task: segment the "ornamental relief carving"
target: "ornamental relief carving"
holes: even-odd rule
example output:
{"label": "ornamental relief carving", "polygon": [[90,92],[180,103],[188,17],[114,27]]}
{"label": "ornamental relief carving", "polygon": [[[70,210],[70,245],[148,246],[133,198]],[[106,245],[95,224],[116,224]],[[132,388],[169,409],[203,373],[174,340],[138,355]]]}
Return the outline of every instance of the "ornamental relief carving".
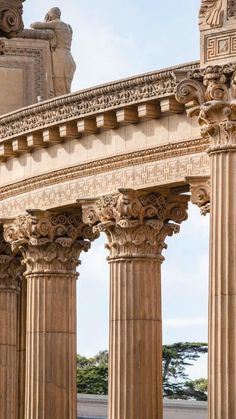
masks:
{"label": "ornamental relief carving", "polygon": [[202,0],[201,5],[199,16],[199,21],[200,27],[203,27],[218,28],[223,26],[224,9],[223,4],[223,0]]}
{"label": "ornamental relief carving", "polygon": [[[27,133],[53,125],[70,120],[81,118],[85,116],[118,108],[119,106],[137,103],[151,99],[159,98],[175,94],[177,84],[174,70],[152,73],[142,76],[95,89],[91,89],[64,97],[59,99],[54,99],[43,104],[37,104],[8,116],[0,117],[0,135],[1,139],[5,139],[22,134]],[[175,69],[183,71],[198,67],[197,63]]]}
{"label": "ornamental relief carving", "polygon": [[199,123],[201,127],[201,133],[203,137],[210,139],[210,146],[208,150],[209,153],[214,153],[224,149],[227,150],[236,149],[236,66],[231,64],[220,66],[209,66],[201,70],[195,71],[189,74],[190,78],[180,82],[177,89],[176,99],[181,103],[187,104],[188,108],[188,116],[197,115]]}
{"label": "ornamental relief carving", "polygon": [[186,177],[186,181],[190,186],[191,198],[191,202],[199,207],[201,214],[205,216],[206,214],[210,213],[210,207],[211,185],[211,181],[209,177],[188,177],[187,179]]}
{"label": "ornamental relief carving", "polygon": [[21,259],[19,255],[16,256],[12,253],[11,246],[4,240],[3,235],[2,226],[0,229],[0,291],[15,292],[20,292],[21,286],[21,282],[23,275],[24,269],[21,263]]}
{"label": "ornamental relief carving", "polygon": [[158,192],[146,194],[129,189],[120,189],[118,194],[105,196],[98,200],[92,205],[86,201],[77,201],[83,206],[83,221],[90,226],[93,227],[93,231],[98,234],[103,231],[107,234],[108,240],[107,248],[110,250],[110,259],[126,257],[156,257],[163,261],[162,250],[166,247],[165,238],[179,232],[179,224],[183,221],[187,219],[187,208],[189,196],[181,196],[163,195]]}
{"label": "ornamental relief carving", "polygon": [[0,36],[2,37],[11,38],[17,35],[21,31],[22,31],[24,27],[22,17],[23,11],[23,7],[22,3],[26,0],[1,0],[0,5]]}
{"label": "ornamental relief carving", "polygon": [[[78,197],[89,198],[96,196],[101,196],[105,193],[110,194],[114,193],[121,187],[125,188],[130,187],[134,189],[142,189],[154,186],[163,185],[175,182],[185,182],[186,176],[200,176],[209,175],[209,156],[204,152],[199,152],[197,147],[194,155],[194,148],[191,155],[181,155],[173,153],[174,157],[165,160],[163,155],[161,159],[149,157],[150,162],[136,165],[130,161],[129,167],[114,168],[110,171],[96,172],[93,168],[94,173],[87,176],[77,173],[71,178],[70,172],[54,184],[54,179],[52,178],[46,187],[44,178],[35,184],[28,185],[16,185],[14,191],[10,191],[10,196],[7,200],[7,191],[4,190],[0,203],[0,213],[2,218],[7,217],[13,217],[25,212],[27,208],[39,208],[43,209],[54,208],[74,203]],[[204,146],[204,150],[208,147],[209,141]]]}
{"label": "ornamental relief carving", "polygon": [[53,273],[55,272],[68,274],[71,273],[75,274],[76,268],[79,263],[79,256],[82,251],[88,251],[90,247],[90,241],[95,239],[97,235],[93,233],[91,228],[82,222],[82,216],[81,211],[79,208],[76,215],[72,213],[54,213],[46,211],[34,210],[28,210],[28,214],[20,215],[14,220],[5,221],[4,230],[4,237],[7,243],[10,243],[13,252],[21,252],[23,256],[23,263],[27,269],[25,275],[36,273]]}

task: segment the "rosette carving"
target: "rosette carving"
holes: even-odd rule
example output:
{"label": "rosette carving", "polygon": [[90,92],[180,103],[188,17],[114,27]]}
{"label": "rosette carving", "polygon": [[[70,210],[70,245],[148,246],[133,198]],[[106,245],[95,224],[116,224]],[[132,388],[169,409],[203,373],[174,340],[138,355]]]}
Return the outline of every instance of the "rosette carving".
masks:
{"label": "rosette carving", "polygon": [[27,214],[19,216],[11,223],[5,223],[4,236],[6,241],[11,244],[12,252],[20,251],[23,256],[23,263],[27,268],[26,274],[43,272],[58,273],[62,272],[65,273],[75,272],[76,268],[79,263],[79,256],[82,251],[88,251],[90,247],[90,241],[98,237],[93,232],[91,228],[83,223],[81,211],[78,211],[78,215],[71,213],[58,213],[35,210],[31,210]]}
{"label": "rosette carving", "polygon": [[0,36],[3,36],[9,38],[16,36],[20,32],[22,31],[24,26],[22,18],[23,8],[22,4],[25,0],[14,0],[6,1],[0,1]]}
{"label": "rosette carving", "polygon": [[0,291],[16,292],[20,292],[22,278],[24,269],[21,263],[20,257],[13,254],[11,248],[10,244],[5,242],[3,238],[3,233],[1,228],[0,235]]}
{"label": "rosette carving", "polygon": [[83,221],[93,228],[94,233],[106,232],[108,239],[107,247],[110,251],[110,259],[125,257],[160,257],[162,260],[162,250],[166,247],[165,240],[167,236],[170,236],[179,231],[179,224],[187,218],[187,212],[188,196],[165,196],[157,192],[146,194],[128,189],[121,189],[117,195],[105,196],[98,200],[93,205],[89,205],[88,201],[83,201]]}
{"label": "rosette carving", "polygon": [[199,15],[199,23],[200,27],[203,26],[208,26],[212,28],[217,28],[222,26],[223,24],[224,11],[223,0],[202,0]]}

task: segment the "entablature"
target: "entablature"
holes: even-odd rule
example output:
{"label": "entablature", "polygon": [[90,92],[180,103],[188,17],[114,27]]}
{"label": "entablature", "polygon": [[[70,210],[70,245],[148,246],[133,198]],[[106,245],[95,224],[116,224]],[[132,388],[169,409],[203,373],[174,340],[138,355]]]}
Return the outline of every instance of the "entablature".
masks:
{"label": "entablature", "polygon": [[186,76],[188,71],[198,68],[199,62],[170,68],[165,70],[154,72],[89,89],[36,104],[26,108],[4,115],[0,119],[0,162],[13,157],[31,152],[35,149],[40,149],[69,139],[73,139],[97,133],[104,130],[116,129],[123,125],[135,124],[152,119],[157,119],[171,115],[184,113],[184,106],[176,101],[175,95],[178,82],[177,77],[178,72]]}

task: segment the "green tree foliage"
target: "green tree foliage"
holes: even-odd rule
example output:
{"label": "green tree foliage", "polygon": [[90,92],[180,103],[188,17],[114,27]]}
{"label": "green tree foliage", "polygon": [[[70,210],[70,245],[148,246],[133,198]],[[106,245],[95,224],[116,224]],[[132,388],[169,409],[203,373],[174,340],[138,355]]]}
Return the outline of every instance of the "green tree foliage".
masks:
{"label": "green tree foliage", "polygon": [[77,392],[84,394],[91,394],[104,395],[108,394],[108,351],[102,351],[93,358],[88,358],[78,355],[77,358]]}
{"label": "green tree foliage", "polygon": [[198,380],[194,381],[190,381],[187,373],[186,372],[186,367],[190,366],[199,359],[201,355],[206,354],[208,350],[206,343],[188,343],[190,342],[183,343],[181,342],[170,345],[163,345],[163,393],[165,397],[175,399],[186,399],[207,400],[207,391],[199,386],[198,385]]}
{"label": "green tree foliage", "polygon": [[[163,346],[163,391],[164,397],[175,399],[184,399],[207,400],[207,380],[201,378],[191,381],[186,372],[186,367],[193,365],[194,362],[198,360],[201,355],[207,353],[207,344],[203,343],[190,343],[178,343]],[[88,358],[78,355],[77,361],[78,365],[77,376],[77,389],[79,393],[106,395],[108,392],[108,351],[102,351],[92,358]]]}

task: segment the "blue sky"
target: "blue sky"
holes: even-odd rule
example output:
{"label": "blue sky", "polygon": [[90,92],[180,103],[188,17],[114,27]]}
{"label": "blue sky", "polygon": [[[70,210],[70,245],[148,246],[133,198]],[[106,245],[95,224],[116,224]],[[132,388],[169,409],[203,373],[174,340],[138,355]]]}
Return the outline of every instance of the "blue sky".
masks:
{"label": "blue sky", "polygon": [[[73,54],[77,63],[77,70],[72,89],[76,90],[133,75],[199,59],[198,12],[201,0],[171,0],[167,1],[149,0],[122,0],[118,1],[106,0],[41,0],[35,4],[34,0],[26,0],[24,16],[26,28],[33,21],[42,20],[50,7],[59,6],[62,10],[63,20],[72,25],[74,31]],[[207,341],[208,245],[208,218],[201,217],[197,208],[190,205],[189,220],[183,224],[179,235],[168,240],[168,248],[165,252],[166,261],[163,265],[162,282],[163,286],[163,338],[165,343],[180,341]],[[90,253],[82,256],[83,263],[80,269],[80,277],[78,281],[78,349],[81,354],[92,355],[108,346],[108,269],[104,247],[105,237],[103,237],[94,244]],[[204,359],[192,371],[192,376],[206,375],[206,360]]]}

